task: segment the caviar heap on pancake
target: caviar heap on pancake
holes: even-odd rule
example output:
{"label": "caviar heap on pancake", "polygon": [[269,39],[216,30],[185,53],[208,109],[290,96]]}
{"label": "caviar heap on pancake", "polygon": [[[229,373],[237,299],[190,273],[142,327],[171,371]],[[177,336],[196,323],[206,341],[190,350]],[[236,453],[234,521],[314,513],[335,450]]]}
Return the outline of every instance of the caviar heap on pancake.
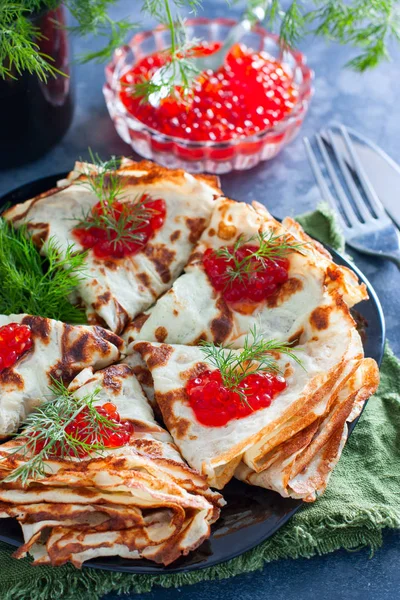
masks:
{"label": "caviar heap on pancake", "polygon": [[7,368],[12,367],[22,355],[31,349],[33,344],[30,327],[26,325],[22,325],[18,323],[10,323],[1,327],[0,328],[0,372]]}
{"label": "caviar heap on pancake", "polygon": [[42,437],[35,442],[35,452],[40,452],[48,447],[48,452],[49,456],[69,456],[74,457],[78,456],[82,458],[89,455],[90,451],[98,449],[99,445],[105,448],[112,448],[121,447],[129,443],[130,437],[134,431],[134,427],[130,421],[124,421],[122,422],[116,406],[112,402],[108,402],[100,406],[96,406],[95,410],[100,417],[99,421],[94,423],[90,416],[90,408],[86,406],[71,419],[64,429],[67,438],[70,437],[79,443],[70,445],[57,442],[53,445],[49,446],[50,440]]}
{"label": "caviar heap on pancake", "polygon": [[189,379],[186,385],[186,391],[190,405],[194,412],[198,421],[203,425],[213,427],[222,426],[234,419],[238,419],[248,416],[254,411],[269,407],[273,399],[286,388],[286,382],[280,371],[275,358],[278,353],[289,356],[299,363],[301,363],[288,344],[264,339],[254,327],[246,337],[243,349],[235,352],[230,346],[217,346],[210,342],[203,343],[201,349],[208,364],[218,368],[212,370],[207,369]]}
{"label": "caviar heap on pancake", "polygon": [[289,241],[284,237],[261,233],[247,240],[241,236],[234,245],[220,248],[216,250],[209,248],[204,252],[203,259],[204,269],[214,289],[221,294],[227,302],[240,302],[244,301],[261,302],[276,293],[281,285],[285,283],[289,277],[288,273],[290,264],[285,255],[294,249],[298,249],[301,245]]}
{"label": "caviar heap on pancake", "polygon": [[246,376],[239,385],[237,391],[227,388],[223,383],[220,370],[211,371],[207,370],[200,375],[188,381],[186,389],[190,403],[198,421],[202,424],[208,426],[222,426],[234,419],[239,419],[247,416],[254,411],[269,407],[274,397],[286,388],[286,381],[282,376],[269,373],[252,373]]}
{"label": "caviar heap on pancake", "polygon": [[116,259],[135,254],[140,251],[162,226],[165,220],[166,212],[165,202],[161,199],[153,199],[145,193],[137,202],[124,202],[114,199],[109,199],[99,202],[92,208],[91,212],[85,220],[80,222],[73,231],[74,235],[85,249],[91,249],[97,258],[112,258]]}
{"label": "caviar heap on pancake", "polygon": [[[217,253],[211,249],[207,249],[203,258],[204,269],[214,289],[222,294],[226,301],[230,302],[250,300],[255,302],[259,302],[267,298],[276,292],[279,286],[288,280],[289,261],[285,258],[270,260],[266,259],[261,263],[257,255],[258,247],[246,245],[236,251],[232,245],[226,249],[232,255],[232,259]],[[243,262],[248,257],[248,270],[244,272],[236,277],[229,276],[235,272],[235,264]]]}
{"label": "caviar heap on pancake", "polygon": [[[251,136],[271,127],[290,113],[298,97],[298,90],[291,75],[281,63],[263,51],[259,53],[239,43],[233,47],[226,58],[224,64],[216,71],[207,71],[200,74],[193,86],[192,93],[182,101],[178,94],[162,100],[158,107],[154,107],[135,93],[135,86],[140,85],[145,80],[149,80],[158,69],[170,60],[167,52],[158,52],[142,59],[121,78],[120,98],[129,112],[139,120],[153,129],[168,135],[195,141],[224,141]],[[203,42],[191,52],[197,56],[212,54],[220,48],[222,42]]]}

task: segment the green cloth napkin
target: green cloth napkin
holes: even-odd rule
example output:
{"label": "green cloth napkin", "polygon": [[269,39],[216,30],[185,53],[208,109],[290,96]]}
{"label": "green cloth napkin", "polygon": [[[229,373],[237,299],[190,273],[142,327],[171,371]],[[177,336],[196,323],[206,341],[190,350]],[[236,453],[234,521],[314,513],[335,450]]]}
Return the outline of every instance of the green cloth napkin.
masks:
{"label": "green cloth napkin", "polygon": [[[345,448],[340,461],[330,480],[326,493],[314,504],[304,506],[290,521],[271,538],[247,553],[228,562],[200,571],[182,574],[153,576],[116,573],[85,568],[80,571],[69,565],[59,568],[31,567],[29,558],[18,561],[11,558],[12,551],[8,545],[0,543],[0,600],[47,600],[52,597],[67,600],[94,600],[109,592],[146,592],[156,585],[167,587],[184,585],[212,579],[221,579],[262,568],[266,562],[283,558],[311,557],[344,548],[349,550],[367,547],[375,551],[382,543],[382,529],[400,527],[400,389],[400,363],[387,346],[381,369],[381,382],[378,392],[370,400]],[[343,248],[343,239],[327,206],[321,204],[317,210],[298,219],[311,235],[337,248]]]}

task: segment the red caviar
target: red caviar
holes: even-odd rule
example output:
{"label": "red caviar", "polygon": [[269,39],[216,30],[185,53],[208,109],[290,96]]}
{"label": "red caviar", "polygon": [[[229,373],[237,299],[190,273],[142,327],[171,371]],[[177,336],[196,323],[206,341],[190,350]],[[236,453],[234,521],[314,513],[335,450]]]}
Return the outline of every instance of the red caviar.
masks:
{"label": "red caviar", "polygon": [[249,416],[252,412],[269,407],[274,397],[286,388],[286,380],[279,375],[263,372],[250,374],[242,380],[238,388],[246,394],[245,401],[238,392],[227,388],[223,384],[220,370],[211,371],[207,370],[200,375],[189,380],[186,386],[189,401],[198,421],[203,425],[213,427],[222,426],[234,419],[238,419]]}
{"label": "red caviar", "polygon": [[[133,203],[114,201],[111,205],[98,203],[92,208],[92,218],[104,215],[117,224],[121,219],[127,221],[120,236],[114,229],[107,227],[78,227],[73,229],[73,233],[85,249],[92,249],[94,254],[98,258],[112,258],[116,259],[135,254],[140,251],[162,226],[166,216],[166,207],[163,199],[150,199],[146,194],[141,200],[149,216],[146,220],[140,223],[132,230],[132,223],[129,219],[128,213]],[[131,239],[133,233],[136,239]]]}
{"label": "red caviar", "polygon": [[31,349],[33,345],[31,328],[26,325],[15,323],[11,323],[0,327],[0,372],[5,369],[13,366],[24,353]]}
{"label": "red caviar", "polygon": [[[85,407],[80,411],[73,421],[65,427],[65,432],[77,440],[89,445],[94,445],[99,443],[108,448],[114,448],[123,446],[129,443],[130,438],[134,431],[134,427],[130,421],[122,421],[116,407],[113,403],[108,402],[100,406],[96,406],[97,412],[104,417],[113,425],[106,423],[100,423],[97,434],[90,432],[90,421],[88,420],[89,410]],[[71,447],[63,452],[61,444],[57,442],[49,449],[49,456],[58,456],[83,457],[87,456],[91,451],[81,447],[77,447],[76,451]],[[40,438],[36,443],[34,451],[39,452],[49,444],[48,440]]]}
{"label": "red caviar", "polygon": [[[150,79],[157,69],[169,61],[168,53],[164,52],[157,52],[142,59],[121,78],[120,99],[130,113],[149,127],[168,135],[194,141],[225,141],[251,136],[271,127],[291,112],[297,100],[298,90],[290,72],[278,61],[264,51],[256,52],[239,43],[232,48],[223,65],[216,71],[207,71],[198,76],[191,93],[184,102],[175,96],[163,99],[157,108],[134,94],[134,86],[146,79]],[[195,55],[211,54],[220,48],[221,42],[204,42],[193,51]]]}
{"label": "red caviar", "polygon": [[[226,301],[231,302],[249,301],[260,302],[274,294],[282,284],[288,280],[289,260],[283,257],[271,259],[252,257],[248,262],[248,269],[242,273],[241,277],[232,278],[229,272],[235,269],[235,262],[233,258],[229,260],[223,256],[217,256],[214,250],[209,248],[205,252],[203,258],[204,269],[214,289],[222,294]],[[241,261],[248,255],[258,251],[258,247],[251,245],[243,245],[234,252],[234,247],[228,247],[229,252],[235,256],[237,261]]]}

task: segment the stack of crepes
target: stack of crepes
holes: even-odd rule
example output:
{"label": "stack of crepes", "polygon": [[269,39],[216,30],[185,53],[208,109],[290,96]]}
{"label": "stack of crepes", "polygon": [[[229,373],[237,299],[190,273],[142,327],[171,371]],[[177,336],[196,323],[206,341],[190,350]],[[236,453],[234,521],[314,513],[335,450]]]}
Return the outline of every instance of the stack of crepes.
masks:
{"label": "stack of crepes", "polygon": [[[221,489],[234,476],[249,483],[278,491],[281,495],[312,501],[325,490],[330,473],[338,461],[348,433],[348,424],[358,416],[365,401],[377,389],[379,374],[375,361],[364,357],[361,339],[348,308],[367,297],[365,287],[350,270],[334,264],[328,252],[306,235],[292,219],[285,219],[281,225],[260,205],[250,206],[224,199],[218,201],[210,226],[202,236],[184,273],[156,304],[127,330],[126,336],[135,369],[144,369],[134,352],[140,353],[152,375],[156,399],[166,425],[183,456],[191,466],[207,477],[211,486]],[[290,341],[302,365],[287,356],[275,355],[287,383],[286,389],[274,398],[270,406],[218,427],[206,426],[197,422],[186,392],[186,383],[202,371],[216,368],[205,360],[205,354],[196,344],[200,338],[241,348],[246,335],[255,324],[264,338]],[[305,243],[289,253],[289,279],[274,296],[256,306],[242,305],[229,306],[213,288],[203,268],[202,255],[207,248],[219,248],[233,243],[241,235],[248,239],[260,231],[285,236],[286,241]],[[156,322],[165,324],[164,343],[157,341]]]}
{"label": "stack of crepes", "polygon": [[[17,517],[22,528],[25,542],[15,554],[19,559],[29,552],[34,558],[34,564],[61,565],[69,561],[78,567],[86,560],[100,556],[116,555],[133,559],[146,558],[166,565],[199,546],[210,535],[210,525],[219,517],[219,507],[223,505],[222,497],[209,489],[205,479],[193,471],[184,463],[167,432],[159,426],[135,376],[127,365],[116,365],[94,373],[91,368],[84,369],[68,387],[79,398],[99,389],[95,404],[114,402],[122,419],[131,421],[134,427],[129,445],[86,459],[55,459],[46,461],[46,477],[29,481],[25,487],[18,481],[0,483],[0,517]],[[15,453],[15,449],[21,445],[21,439],[4,443],[0,448],[0,476],[2,480],[26,460],[21,453]]]}

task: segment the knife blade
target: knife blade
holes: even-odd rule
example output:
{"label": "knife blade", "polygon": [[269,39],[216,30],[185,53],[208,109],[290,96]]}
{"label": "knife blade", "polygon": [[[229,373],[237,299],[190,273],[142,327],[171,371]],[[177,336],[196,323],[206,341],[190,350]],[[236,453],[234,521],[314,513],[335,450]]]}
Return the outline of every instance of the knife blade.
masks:
{"label": "knife blade", "polygon": [[[378,146],[373,142],[353,129],[346,126],[356,150],[359,158],[370,181],[387,212],[398,228],[400,228],[400,166]],[[342,155],[350,167],[351,161],[341,135],[333,129],[333,134]],[[329,142],[322,132],[322,136],[329,145]]]}

